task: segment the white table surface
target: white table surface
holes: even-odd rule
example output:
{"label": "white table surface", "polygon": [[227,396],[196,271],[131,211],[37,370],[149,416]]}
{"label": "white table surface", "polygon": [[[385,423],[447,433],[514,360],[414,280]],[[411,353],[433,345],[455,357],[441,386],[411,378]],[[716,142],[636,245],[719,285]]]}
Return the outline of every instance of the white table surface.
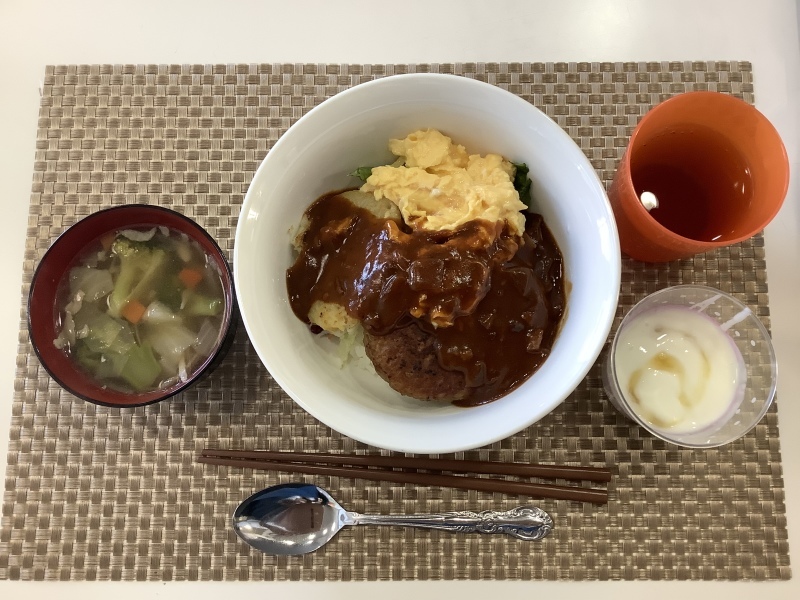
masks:
{"label": "white table surface", "polygon": [[[72,1],[0,0],[0,207],[0,279],[7,290],[0,301],[0,473],[4,473],[20,314],[21,267],[33,168],[40,86],[46,64],[91,63],[261,63],[265,62],[364,63],[558,61],[747,60],[753,63],[756,106],[774,123],[786,144],[793,173],[800,173],[800,48],[798,44],[798,4],[792,0],[606,0],[600,1],[408,0],[404,2],[303,0],[222,2],[199,0]],[[293,594],[296,598],[319,594],[335,598],[399,597],[436,598],[452,593],[468,599],[492,594],[506,597],[607,598],[648,596],[654,600],[681,595],[719,594],[733,599],[762,594],[772,598],[800,598],[800,408],[796,392],[800,387],[800,320],[796,309],[800,290],[800,191],[794,177],[784,207],[765,233],[773,336],[779,363],[779,421],[790,539],[795,579],[788,582],[385,582],[363,583],[41,583],[0,581],[0,598],[92,598],[101,596],[171,598],[191,594],[200,599],[227,594]]]}

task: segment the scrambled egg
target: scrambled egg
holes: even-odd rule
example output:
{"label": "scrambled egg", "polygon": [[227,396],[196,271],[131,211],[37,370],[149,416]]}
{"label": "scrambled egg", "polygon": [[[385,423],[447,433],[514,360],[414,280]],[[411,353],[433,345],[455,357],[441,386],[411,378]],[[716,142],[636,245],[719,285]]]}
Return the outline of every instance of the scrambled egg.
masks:
{"label": "scrambled egg", "polygon": [[507,221],[512,232],[522,236],[525,225],[524,215],[520,211],[526,209],[513,185],[515,167],[498,154],[468,155],[464,147],[453,143],[451,139],[438,131],[429,129],[417,131],[400,140],[390,140],[389,150],[400,159],[394,165],[375,167],[360,191],[373,193],[376,200],[388,199],[398,206],[406,223],[413,227],[428,230],[453,229],[466,222],[479,218],[494,222]]}

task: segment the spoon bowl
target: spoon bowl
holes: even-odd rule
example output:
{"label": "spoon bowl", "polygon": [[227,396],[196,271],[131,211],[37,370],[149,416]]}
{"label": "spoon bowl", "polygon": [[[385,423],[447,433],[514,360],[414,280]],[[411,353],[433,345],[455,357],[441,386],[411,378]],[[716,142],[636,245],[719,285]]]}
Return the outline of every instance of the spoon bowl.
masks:
{"label": "spoon bowl", "polygon": [[265,553],[277,555],[298,555],[313,552],[327,543],[345,526],[363,524],[409,526],[457,532],[504,533],[520,539],[531,541],[541,539],[549,534],[553,526],[552,518],[543,510],[533,507],[520,507],[507,511],[484,511],[477,513],[468,511],[404,516],[380,515],[367,515],[346,511],[324,490],[314,485],[303,483],[288,483],[270,487],[256,493],[242,502],[233,513],[232,520],[234,531],[244,542]]}
{"label": "spoon bowl", "polygon": [[296,483],[271,486],[249,497],[238,506],[233,515],[233,526],[239,538],[262,552],[280,555],[304,554],[315,551],[332,539],[347,522],[347,514],[325,490],[313,485]]}

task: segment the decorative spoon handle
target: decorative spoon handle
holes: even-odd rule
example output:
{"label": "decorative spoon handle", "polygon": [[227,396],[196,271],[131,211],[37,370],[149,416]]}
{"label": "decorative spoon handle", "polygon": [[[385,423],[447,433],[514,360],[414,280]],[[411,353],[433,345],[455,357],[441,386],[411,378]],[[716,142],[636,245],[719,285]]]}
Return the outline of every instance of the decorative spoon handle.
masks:
{"label": "decorative spoon handle", "polygon": [[349,520],[347,524],[390,525],[433,529],[465,533],[504,533],[523,540],[538,540],[547,536],[553,528],[553,521],[549,514],[538,507],[519,507],[506,511],[483,511],[478,513],[469,511],[454,512],[435,514],[403,515],[364,515],[348,511]]}

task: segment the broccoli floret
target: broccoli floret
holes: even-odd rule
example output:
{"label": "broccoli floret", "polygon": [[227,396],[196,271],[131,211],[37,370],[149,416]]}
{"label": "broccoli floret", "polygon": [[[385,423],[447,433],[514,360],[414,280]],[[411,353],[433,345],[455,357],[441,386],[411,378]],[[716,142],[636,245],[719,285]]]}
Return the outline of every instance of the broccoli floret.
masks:
{"label": "broccoli floret", "polygon": [[117,235],[112,244],[111,249],[112,253],[120,257],[130,257],[141,252],[148,252],[153,249],[148,242],[135,241],[123,235]]}
{"label": "broccoli floret", "polygon": [[150,301],[146,296],[151,292],[162,269],[167,263],[167,254],[162,248],[154,246],[146,242],[140,242],[132,240],[122,235],[118,235],[111,246],[111,252],[120,258],[120,271],[114,283],[114,288],[108,298],[109,312],[112,316],[119,317],[121,311],[130,300],[139,300],[146,304]]}

